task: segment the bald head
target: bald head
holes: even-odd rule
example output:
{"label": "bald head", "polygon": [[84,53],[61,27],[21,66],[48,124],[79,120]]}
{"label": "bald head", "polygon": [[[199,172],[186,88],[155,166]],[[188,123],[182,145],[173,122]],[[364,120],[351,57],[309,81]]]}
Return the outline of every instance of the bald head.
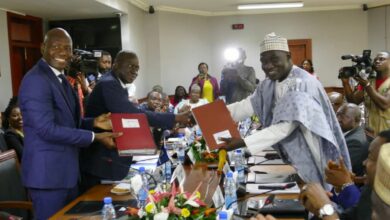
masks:
{"label": "bald head", "polygon": [[346,132],[360,126],[361,116],[360,108],[355,104],[351,103],[346,103],[342,105],[341,105],[336,114],[338,120],[343,132]]}
{"label": "bald head", "polygon": [[336,113],[340,107],[344,102],[344,98],[342,94],[337,92],[331,92],[327,94],[334,110]]}
{"label": "bald head", "polygon": [[120,79],[123,83],[128,84],[126,83],[131,83],[135,80],[138,75],[139,65],[139,61],[137,56],[134,52],[126,51],[120,51],[117,55],[114,62],[113,67],[113,71],[114,75]]}
{"label": "bald head", "polygon": [[70,36],[64,29],[60,28],[56,28],[48,31],[45,36],[43,44],[41,46],[41,51],[46,62],[52,67],[60,71],[63,71],[70,61],[72,54],[72,40]]}

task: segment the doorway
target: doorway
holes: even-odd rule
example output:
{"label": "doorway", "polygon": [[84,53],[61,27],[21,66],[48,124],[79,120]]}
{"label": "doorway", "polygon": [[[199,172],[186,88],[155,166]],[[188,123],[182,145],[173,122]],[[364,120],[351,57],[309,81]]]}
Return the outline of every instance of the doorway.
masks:
{"label": "doorway", "polygon": [[295,39],[291,40],[288,40],[289,49],[290,51],[293,63],[294,64],[298,66],[301,66],[301,64],[305,59],[309,59],[312,60],[312,44],[311,39]]}
{"label": "doorway", "polygon": [[12,87],[14,97],[18,94],[19,87],[24,75],[32,68],[41,57],[40,46],[43,40],[43,28],[42,19],[37,17],[29,16],[24,16],[8,12],[7,13],[8,31],[10,53],[11,71]]}

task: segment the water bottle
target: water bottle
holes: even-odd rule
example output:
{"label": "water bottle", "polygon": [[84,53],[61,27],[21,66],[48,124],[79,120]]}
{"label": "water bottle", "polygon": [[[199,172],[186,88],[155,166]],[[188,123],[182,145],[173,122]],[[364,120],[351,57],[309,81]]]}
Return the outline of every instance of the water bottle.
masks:
{"label": "water bottle", "polygon": [[105,220],[112,220],[116,218],[116,213],[114,207],[112,203],[112,198],[110,197],[105,197],[104,200],[104,205],[102,211],[102,219]]}
{"label": "water bottle", "polygon": [[149,188],[148,187],[148,181],[147,177],[145,173],[145,169],[144,167],[140,167],[139,169],[139,173],[141,176],[142,182],[142,186],[138,193],[137,192],[138,206],[139,208],[143,208],[146,204],[146,200],[147,202]]}
{"label": "water bottle", "polygon": [[233,178],[233,174],[232,172],[228,172],[226,176],[226,180],[224,188],[225,196],[225,205],[226,209],[233,209],[234,213],[238,214],[237,198],[236,191],[236,186]]}
{"label": "water bottle", "polygon": [[218,214],[218,220],[228,220],[228,213],[225,211],[220,211]]}
{"label": "water bottle", "polygon": [[240,183],[245,183],[245,161],[244,156],[241,149],[237,149],[235,152],[234,157],[234,162],[235,170],[237,173],[237,182]]}
{"label": "water bottle", "polygon": [[172,165],[170,160],[169,160],[165,163],[164,168],[165,172],[164,173],[165,177],[165,181],[168,183],[170,182],[172,174]]}
{"label": "water bottle", "polygon": [[185,158],[185,146],[186,144],[184,138],[184,134],[180,133],[178,135],[179,142],[178,140],[177,147],[177,155],[179,163],[184,164]]}

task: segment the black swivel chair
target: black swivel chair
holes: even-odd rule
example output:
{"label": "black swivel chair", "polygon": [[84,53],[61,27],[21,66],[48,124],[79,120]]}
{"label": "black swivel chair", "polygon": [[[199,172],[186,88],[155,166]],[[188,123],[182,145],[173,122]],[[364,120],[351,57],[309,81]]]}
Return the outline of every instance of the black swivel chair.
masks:
{"label": "black swivel chair", "polygon": [[31,201],[29,201],[26,190],[22,184],[21,178],[20,167],[16,153],[14,150],[10,150],[0,153],[0,211],[4,211],[17,216],[23,217],[23,219],[32,219],[32,212],[33,210]]}

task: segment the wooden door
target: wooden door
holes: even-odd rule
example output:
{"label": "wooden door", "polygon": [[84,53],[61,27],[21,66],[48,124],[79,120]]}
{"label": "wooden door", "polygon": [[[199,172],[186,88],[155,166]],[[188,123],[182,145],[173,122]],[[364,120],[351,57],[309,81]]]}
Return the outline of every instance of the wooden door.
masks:
{"label": "wooden door", "polygon": [[288,40],[289,49],[291,54],[293,63],[298,66],[301,66],[301,63],[306,59],[312,59],[312,50],[311,39],[295,39],[291,40]]}
{"label": "wooden door", "polygon": [[23,16],[7,12],[9,43],[11,63],[11,74],[13,94],[15,97],[18,93],[19,87],[22,79],[26,72],[34,66],[36,62],[40,59],[41,55],[40,48],[43,38],[43,31],[42,19],[37,17],[29,16]]}

